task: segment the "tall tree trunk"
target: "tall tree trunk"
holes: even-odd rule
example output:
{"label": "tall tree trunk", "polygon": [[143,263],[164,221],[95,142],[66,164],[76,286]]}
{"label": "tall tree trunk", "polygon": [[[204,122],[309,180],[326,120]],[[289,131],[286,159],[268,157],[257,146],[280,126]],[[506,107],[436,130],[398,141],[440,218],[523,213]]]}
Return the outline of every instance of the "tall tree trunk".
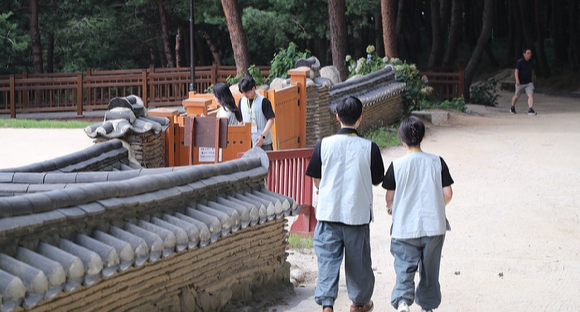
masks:
{"label": "tall tree trunk", "polygon": [[556,58],[557,65],[561,65],[567,62],[567,45],[564,38],[565,29],[563,23],[567,18],[565,15],[565,10],[564,6],[559,3],[555,1],[551,1],[551,13],[550,32]]}
{"label": "tall tree trunk", "polygon": [[471,84],[473,78],[477,67],[479,63],[491,36],[493,20],[493,0],[485,0],[484,4],[483,19],[483,25],[482,30],[480,35],[475,49],[472,55],[470,60],[465,69],[464,78],[465,76],[464,89],[464,97],[469,104],[470,96],[469,91]]}
{"label": "tall tree trunk", "polygon": [[[520,58],[522,55],[522,49],[531,49],[535,58],[537,58],[536,52],[534,47],[534,43],[532,31],[532,26],[530,22],[531,21],[530,14],[527,10],[527,5],[526,0],[518,0],[519,20],[520,18],[522,28],[521,29],[523,34],[524,42],[524,46],[520,49],[519,54]],[[535,70],[540,75],[541,68],[536,67]]]}
{"label": "tall tree trunk", "polygon": [[386,56],[391,57],[398,57],[397,48],[396,18],[395,5],[395,0],[381,0],[382,30],[383,28],[383,38],[385,53]]}
{"label": "tall tree trunk", "polygon": [[47,32],[47,65],[46,69],[47,73],[53,73],[54,71],[54,36],[52,32]]}
{"label": "tall tree trunk", "polygon": [[514,62],[514,58],[516,55],[515,51],[517,50],[516,45],[516,33],[518,33],[518,25],[515,12],[515,1],[508,1],[507,5],[508,9],[508,20],[515,21],[511,23],[507,23],[508,27],[507,49],[506,60],[505,58],[506,64],[513,66]]}
{"label": "tall tree trunk", "polygon": [[396,26],[395,25],[396,33],[398,34],[402,34],[402,31],[403,23],[405,19],[405,10],[406,6],[405,5],[406,1],[404,0],[399,0],[397,11]]}
{"label": "tall tree trunk", "polygon": [[347,40],[347,34],[345,18],[346,10],[345,0],[328,0],[329,24],[331,39],[331,46],[333,66],[337,68],[341,76],[341,80],[345,80],[348,75],[348,72],[345,63]]}
{"label": "tall tree trunk", "polygon": [[237,8],[236,1],[234,0],[221,0],[228,27],[229,32],[236,65],[237,74],[241,76],[248,76],[249,60],[246,35],[242,25],[241,17]]}
{"label": "tall tree trunk", "polygon": [[447,41],[447,48],[444,57],[442,65],[445,66],[453,66],[455,62],[459,48],[459,41],[462,28],[462,4],[462,0],[452,0],[452,10],[449,34]]}
{"label": "tall tree trunk", "polygon": [[206,50],[203,48],[204,46],[205,41],[197,31],[194,31],[194,37],[196,50],[195,48],[195,57],[197,58],[198,64],[207,65],[211,63],[208,59],[207,56]]}
{"label": "tall tree trunk", "polygon": [[538,45],[538,58],[540,65],[542,69],[543,76],[547,78],[551,76],[551,71],[547,59],[544,46],[543,20],[540,7],[540,0],[535,0],[535,11],[536,25]]}
{"label": "tall tree trunk", "polygon": [[31,43],[33,55],[33,64],[35,73],[43,73],[43,65],[42,50],[41,41],[38,22],[38,0],[30,0],[30,12],[31,10],[29,29],[31,39]]}
{"label": "tall tree trunk", "polygon": [[222,65],[222,56],[216,44],[212,39],[211,37],[206,34],[208,33],[203,33],[202,36],[206,43],[209,48],[213,58],[213,62],[217,65]]}
{"label": "tall tree trunk", "polygon": [[570,37],[569,60],[571,67],[574,72],[578,72],[580,68],[580,37],[578,33],[580,31],[579,27],[578,18],[578,10],[579,0],[570,0],[569,17],[569,29]]}
{"label": "tall tree trunk", "polygon": [[167,62],[167,67],[175,67],[170,46],[168,29],[167,24],[166,14],[164,6],[164,0],[158,0],[157,3],[160,16],[161,29],[161,33],[163,44],[164,51]]}
{"label": "tall tree trunk", "polygon": [[175,63],[177,68],[180,68],[181,66],[180,61],[181,63],[181,38],[182,40],[181,31],[179,27],[178,29],[175,40],[176,40],[175,45],[175,58],[176,62]]}
{"label": "tall tree trunk", "polygon": [[440,66],[442,61],[443,55],[443,32],[441,27],[440,8],[440,4],[439,0],[430,0],[431,10],[431,22],[432,44],[428,62],[428,67],[435,67]]}
{"label": "tall tree trunk", "polygon": [[374,28],[375,38],[374,38],[376,50],[377,55],[385,55],[384,50],[383,39],[382,41],[383,36],[382,21],[380,12],[377,10],[374,15]]}
{"label": "tall tree trunk", "polygon": [[450,21],[451,15],[451,0],[440,0],[440,25],[442,32],[442,36],[444,36],[448,27]]}

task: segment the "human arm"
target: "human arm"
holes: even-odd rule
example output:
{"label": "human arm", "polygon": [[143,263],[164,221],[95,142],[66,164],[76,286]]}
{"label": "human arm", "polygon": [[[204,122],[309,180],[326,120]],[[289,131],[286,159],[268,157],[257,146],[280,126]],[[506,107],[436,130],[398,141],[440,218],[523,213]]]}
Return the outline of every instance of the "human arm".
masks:
{"label": "human arm", "polygon": [[453,194],[452,187],[450,186],[445,186],[447,187],[443,187],[443,194],[445,202],[445,205],[447,205],[451,200],[453,196]]}
{"label": "human arm", "polygon": [[371,170],[372,184],[376,186],[383,182],[384,174],[385,171],[382,156],[379,147],[373,141],[371,148]]}
{"label": "human arm", "polygon": [[519,78],[519,71],[516,67],[514,74],[515,72],[515,80],[516,86],[519,86],[520,85]]}
{"label": "human arm", "polygon": [[389,215],[392,215],[392,206],[393,204],[395,191],[393,190],[387,190],[386,195],[386,199],[387,211]]}
{"label": "human arm", "polygon": [[261,147],[264,142],[264,137],[268,134],[272,127],[274,123],[274,118],[270,118],[272,119],[269,119],[264,128],[262,132],[258,138],[255,145]]}

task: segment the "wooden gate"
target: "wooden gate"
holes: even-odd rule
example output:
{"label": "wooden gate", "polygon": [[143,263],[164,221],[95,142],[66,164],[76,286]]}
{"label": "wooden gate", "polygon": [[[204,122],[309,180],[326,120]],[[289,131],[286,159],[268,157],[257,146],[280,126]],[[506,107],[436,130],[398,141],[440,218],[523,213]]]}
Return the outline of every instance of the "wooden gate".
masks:
{"label": "wooden gate", "polygon": [[301,148],[305,147],[306,137],[306,77],[308,73],[307,69],[295,69],[288,72],[291,77],[291,86],[278,90],[271,90],[267,92],[267,98],[271,101],[274,112],[276,116],[274,127],[272,128],[273,140],[273,146],[275,150],[283,150]]}

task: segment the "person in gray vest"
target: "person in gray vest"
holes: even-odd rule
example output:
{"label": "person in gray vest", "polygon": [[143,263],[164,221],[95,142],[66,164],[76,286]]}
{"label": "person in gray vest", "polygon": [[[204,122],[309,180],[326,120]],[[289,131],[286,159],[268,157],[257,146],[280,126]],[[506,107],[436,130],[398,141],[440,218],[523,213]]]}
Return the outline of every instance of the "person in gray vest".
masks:
{"label": "person in gray vest", "polygon": [[[391,230],[391,252],[394,257],[394,267],[397,278],[391,297],[391,305],[400,312],[410,312],[409,307],[414,301],[422,308],[422,312],[431,311],[441,304],[441,294],[439,280],[440,260],[445,234],[449,227],[446,217],[445,208],[454,195],[451,186],[454,182],[445,161],[439,156],[422,152],[420,145],[425,133],[425,127],[421,120],[413,115],[402,121],[398,133],[399,137],[406,149],[406,155],[392,162],[388,168],[382,185],[386,190],[386,201],[388,212],[393,218]],[[414,276],[418,269],[420,273],[419,283],[415,291]]]}
{"label": "person in gray vest", "polygon": [[252,147],[257,146],[266,151],[274,149],[272,145],[273,139],[271,129],[274,123],[275,115],[272,108],[271,102],[256,92],[256,84],[254,80],[250,75],[242,79],[238,86],[240,91],[244,96],[239,100],[238,107],[242,113],[243,121],[251,123],[251,129]]}
{"label": "person in gray vest", "polygon": [[381,184],[384,174],[384,166],[379,147],[371,141],[360,137],[356,129],[362,120],[362,102],[354,97],[348,97],[336,106],[337,118],[342,127],[336,135],[326,137],[316,143],[305,174],[313,178],[313,182],[318,191],[318,203],[315,211],[317,221],[313,241],[318,263],[318,279],[315,292],[315,301],[322,306],[324,312],[332,312],[335,300],[338,294],[338,286],[340,269],[344,254],[347,291],[352,302],[350,312],[367,312],[373,310],[374,305],[371,299],[374,290],[375,278],[372,268],[369,225],[373,218],[373,203],[372,186]]}

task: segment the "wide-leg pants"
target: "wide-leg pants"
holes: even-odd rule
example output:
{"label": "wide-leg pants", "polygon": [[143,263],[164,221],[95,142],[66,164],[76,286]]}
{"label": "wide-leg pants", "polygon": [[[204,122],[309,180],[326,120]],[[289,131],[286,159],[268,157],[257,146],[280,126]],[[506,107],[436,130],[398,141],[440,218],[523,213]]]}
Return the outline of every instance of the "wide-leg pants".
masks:
{"label": "wide-leg pants", "polygon": [[[396,274],[396,282],[392,292],[391,303],[393,307],[397,308],[401,299],[410,305],[415,301],[421,308],[428,310],[437,308],[441,302],[441,294],[439,280],[439,276],[441,253],[445,236],[440,234],[440,236],[426,237],[411,239],[391,239],[391,252],[394,257],[394,267]],[[415,294],[415,288],[414,277],[418,269],[421,276]]]}
{"label": "wide-leg pants", "polygon": [[318,280],[315,292],[315,301],[319,304],[333,306],[338,294],[338,288],[340,269],[344,254],[347,290],[349,297],[355,305],[363,305],[369,302],[373,294],[375,279],[372,268],[369,225],[353,226],[337,223],[320,221],[316,224],[313,243],[318,261]]}

